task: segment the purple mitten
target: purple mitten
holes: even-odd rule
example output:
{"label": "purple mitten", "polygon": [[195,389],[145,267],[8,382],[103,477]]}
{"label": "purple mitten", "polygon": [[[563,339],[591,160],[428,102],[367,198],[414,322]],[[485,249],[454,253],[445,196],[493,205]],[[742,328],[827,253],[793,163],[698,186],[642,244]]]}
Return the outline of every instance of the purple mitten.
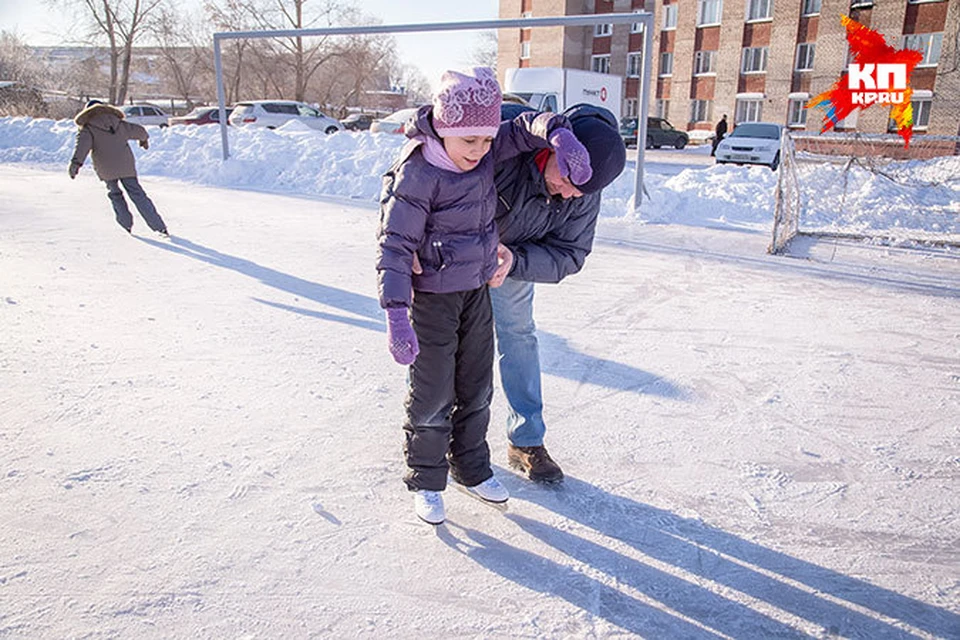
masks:
{"label": "purple mitten", "polygon": [[556,155],[558,167],[563,177],[568,177],[574,185],[582,185],[589,181],[592,176],[589,153],[583,145],[569,129],[558,129],[550,136],[549,141]]}
{"label": "purple mitten", "polygon": [[387,320],[387,334],[390,353],[398,364],[409,365],[413,363],[419,351],[419,347],[416,335],[411,325],[406,307],[386,308]]}

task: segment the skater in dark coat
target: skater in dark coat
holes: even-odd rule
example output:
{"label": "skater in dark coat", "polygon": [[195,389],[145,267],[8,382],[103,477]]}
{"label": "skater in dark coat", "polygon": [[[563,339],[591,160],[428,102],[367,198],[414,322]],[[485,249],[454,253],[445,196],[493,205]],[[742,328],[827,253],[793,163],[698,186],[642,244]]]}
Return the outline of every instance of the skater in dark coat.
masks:
{"label": "skater in dark coat", "polygon": [[[478,68],[468,74],[446,71],[433,104],[421,107],[405,132],[410,139],[383,180],[377,265],[381,306],[387,311],[389,348],[396,362],[410,366],[405,425],[406,484],[413,493],[417,516],[434,525],[445,520],[442,496],[449,475],[476,496],[489,502],[505,502],[510,495],[493,475],[486,437],[492,393],[494,342],[491,305],[487,283],[498,267],[498,233],[494,221],[496,198],[493,175],[495,161],[539,148],[554,148],[565,172],[579,183],[591,178],[588,153],[569,130],[566,118],[553,114],[532,114],[500,124],[501,93],[492,69]],[[413,274],[414,257],[418,255],[422,268]]]}
{"label": "skater in dark coat", "polygon": [[70,177],[74,179],[88,155],[92,155],[94,168],[100,180],[105,181],[118,224],[130,233],[133,222],[132,216],[120,187],[121,183],[150,229],[167,236],[167,228],[152,202],[139,183],[133,154],[128,144],[128,140],[137,140],[143,149],[147,149],[149,135],[143,126],[125,121],[123,112],[117,108],[92,99],[75,118],[75,123],[79,126],[73,155],[68,170]]}
{"label": "skater in dark coat", "polygon": [[718,146],[724,137],[725,137],[728,130],[727,120],[727,116],[725,113],[715,127],[715,135],[712,144],[711,156],[715,156]]}

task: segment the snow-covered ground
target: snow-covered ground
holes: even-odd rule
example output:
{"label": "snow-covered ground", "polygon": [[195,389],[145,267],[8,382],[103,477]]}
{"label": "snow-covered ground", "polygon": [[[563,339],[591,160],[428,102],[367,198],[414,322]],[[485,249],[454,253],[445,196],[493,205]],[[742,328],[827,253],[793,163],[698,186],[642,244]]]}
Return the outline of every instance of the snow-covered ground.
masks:
{"label": "snow-covered ground", "polygon": [[297,133],[240,136],[226,164],[204,130],[154,132],[150,151],[138,152],[141,180],[172,230],[170,241],[151,235],[137,216],[132,238],[114,224],[104,189],[88,165],[74,182],[65,176],[72,128],[61,124],[0,119],[0,638],[593,638],[960,638],[960,258],[955,251],[802,240],[787,257],[767,256],[771,173],[764,169],[708,167],[657,178],[648,185],[664,225],[626,213],[632,177],[621,178],[606,200],[597,245],[582,274],[537,290],[549,447],[569,476],[558,490],[534,486],[505,469],[504,401],[497,392],[489,438],[497,472],[513,494],[505,514],[450,489],[447,524],[435,529],[418,521],[402,482],[401,421],[405,378],[388,354],[373,270],[377,172],[388,157],[386,136],[332,136],[319,143]]}

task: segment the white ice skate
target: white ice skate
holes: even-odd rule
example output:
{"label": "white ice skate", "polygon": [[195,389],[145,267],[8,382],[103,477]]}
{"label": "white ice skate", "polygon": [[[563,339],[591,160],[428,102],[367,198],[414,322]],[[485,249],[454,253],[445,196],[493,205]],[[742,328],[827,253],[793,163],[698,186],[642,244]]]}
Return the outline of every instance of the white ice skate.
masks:
{"label": "white ice skate", "polygon": [[444,522],[445,518],[445,510],[441,493],[436,491],[423,490],[419,490],[414,493],[415,510],[418,517],[429,524],[438,525]]}
{"label": "white ice skate", "polygon": [[487,480],[472,487],[462,487],[466,492],[486,502],[494,504],[502,504],[506,503],[510,496],[509,492],[505,486],[496,479],[497,478],[492,476]]}

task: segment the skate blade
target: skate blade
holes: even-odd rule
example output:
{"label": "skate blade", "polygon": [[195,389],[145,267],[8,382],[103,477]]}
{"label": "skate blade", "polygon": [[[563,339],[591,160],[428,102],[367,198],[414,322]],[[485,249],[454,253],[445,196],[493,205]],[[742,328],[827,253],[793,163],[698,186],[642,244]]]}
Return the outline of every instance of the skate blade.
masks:
{"label": "skate blade", "polygon": [[507,512],[509,499],[502,502],[492,502],[484,499],[477,494],[469,490],[469,488],[463,485],[453,482],[454,486],[460,491],[477,501],[483,504],[493,508],[501,512]]}

